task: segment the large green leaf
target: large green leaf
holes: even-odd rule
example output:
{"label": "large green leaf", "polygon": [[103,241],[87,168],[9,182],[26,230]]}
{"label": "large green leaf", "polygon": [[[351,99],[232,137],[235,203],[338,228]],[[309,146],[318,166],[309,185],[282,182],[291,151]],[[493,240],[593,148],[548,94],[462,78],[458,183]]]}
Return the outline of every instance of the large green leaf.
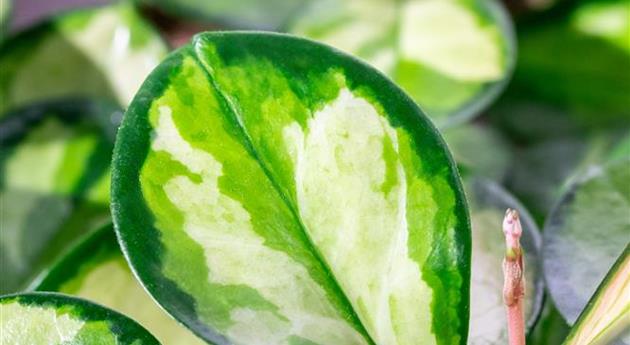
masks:
{"label": "large green leaf", "polygon": [[563,198],[549,217],[544,232],[544,271],[550,294],[556,305],[569,324],[573,324],[616,259],[623,251],[630,240],[630,218],[628,212],[630,205],[630,157],[604,166],[595,166],[573,186]]}
{"label": "large green leaf", "polygon": [[477,114],[491,102],[503,88],[510,74],[515,59],[514,38],[509,18],[500,3],[494,0],[335,0],[315,1],[292,22],[289,32],[320,40],[364,59],[396,81],[431,117],[440,126],[462,121]]}
{"label": "large green leaf", "polygon": [[472,245],[471,302],[471,310],[469,344],[504,344],[508,343],[506,311],[503,299],[503,288],[504,278],[501,272],[502,262],[505,255],[505,242],[501,227],[506,209],[518,209],[523,230],[523,236],[521,240],[525,255],[525,280],[526,284],[525,305],[525,314],[528,332],[534,326],[541,310],[544,292],[540,250],[541,240],[538,228],[525,208],[499,185],[489,180],[471,177],[466,179],[466,192],[470,206],[472,229]]}
{"label": "large green leaf", "polygon": [[109,224],[86,238],[47,271],[35,288],[40,291],[55,291],[80,297],[99,303],[131,317],[149,330],[163,344],[175,344],[200,345],[205,343],[165,313],[150,297],[135,278],[124,258],[114,234],[113,227]]}
{"label": "large green leaf", "polygon": [[115,145],[112,189],[114,222],[127,258],[150,293],[168,311],[205,339],[220,344],[459,344],[467,341],[470,235],[466,205],[456,170],[440,135],[409,97],[376,70],[326,46],[286,35],[234,32],[202,34],[166,59],[146,81],[125,116]]}
{"label": "large green leaf", "polygon": [[572,329],[564,344],[569,345],[604,344],[630,344],[630,245],[627,245],[624,251],[610,270]]}
{"label": "large green leaf", "polygon": [[23,106],[33,102],[63,97],[95,97],[99,99],[107,98],[126,107],[144,79],[166,53],[167,49],[156,32],[136,13],[133,7],[126,2],[109,6],[77,10],[63,14],[13,37],[0,47],[0,99],[0,117],[8,110]]}
{"label": "large green leaf", "polygon": [[0,293],[13,292],[24,286],[38,271],[53,260],[75,239],[93,226],[109,219],[109,169],[116,126],[112,121],[119,121],[123,114],[115,107],[90,102],[72,101],[37,105],[14,112],[0,121],[0,201],[2,205],[2,216],[0,220],[0,260],[2,271],[0,282]]}
{"label": "large green leaf", "polygon": [[158,345],[159,343],[152,335],[134,321],[118,313],[88,301],[60,294],[48,293],[27,293],[23,294],[0,296],[0,344],[22,344],[37,345],[60,344],[87,345]]}

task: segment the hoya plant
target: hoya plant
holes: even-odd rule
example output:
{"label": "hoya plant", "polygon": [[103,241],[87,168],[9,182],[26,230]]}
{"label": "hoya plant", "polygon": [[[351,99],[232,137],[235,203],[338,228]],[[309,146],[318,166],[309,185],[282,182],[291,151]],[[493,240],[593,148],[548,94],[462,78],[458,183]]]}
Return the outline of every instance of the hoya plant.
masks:
{"label": "hoya plant", "polygon": [[[21,32],[3,31],[0,52],[0,295],[0,325],[1,344],[234,344],[295,345],[394,344],[625,345],[630,344],[630,275],[628,271],[630,128],[624,106],[626,41],[621,33],[630,26],[630,17],[623,15],[627,0],[560,0],[543,3],[505,2],[516,20],[519,53],[508,13],[499,0],[301,0],[279,1],[122,0],[110,5],[61,12]],[[280,32],[215,31],[189,36],[205,29],[268,29]],[[187,42],[171,53],[162,38]],[[510,81],[509,87],[496,106],[488,107]],[[519,62],[513,82],[509,79],[518,53]]]}

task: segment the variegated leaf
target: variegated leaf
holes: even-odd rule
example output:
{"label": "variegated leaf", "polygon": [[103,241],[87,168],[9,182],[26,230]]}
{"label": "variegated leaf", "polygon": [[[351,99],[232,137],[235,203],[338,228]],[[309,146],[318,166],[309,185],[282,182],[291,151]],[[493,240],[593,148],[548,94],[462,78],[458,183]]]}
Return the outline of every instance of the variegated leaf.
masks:
{"label": "variegated leaf", "polygon": [[625,344],[630,343],[630,245],[628,245],[611,269],[581,314],[566,340],[564,345],[592,345]]}
{"label": "variegated leaf", "polygon": [[109,219],[109,195],[110,163],[116,127],[123,113],[118,108],[99,103],[72,100],[55,103],[35,105],[12,113],[0,121],[0,202],[2,206],[2,216],[0,220],[0,261],[2,272],[0,283],[0,293],[14,292],[25,286],[38,272],[57,258],[60,253],[82,234]]}
{"label": "variegated leaf", "polygon": [[49,269],[34,289],[41,291],[55,291],[80,297],[96,302],[129,316],[146,328],[164,345],[173,344],[200,345],[205,343],[188,330],[165,313],[150,297],[135,278],[123,256],[115,236],[111,223],[89,236]]}
{"label": "variegated leaf", "polygon": [[61,344],[86,345],[159,345],[158,341],[142,327],[132,320],[118,313],[88,301],[60,294],[48,293],[27,293],[23,294],[0,296],[0,344],[21,344],[38,345]]}
{"label": "variegated leaf", "polygon": [[440,127],[459,122],[478,114],[499,94],[509,78],[515,59],[515,40],[509,17],[498,0],[326,0],[314,1],[291,22],[289,32],[325,42],[364,59],[396,81],[428,114]]}
{"label": "variegated leaf", "polygon": [[112,188],[114,220],[125,254],[147,289],[162,306],[202,337],[217,344],[459,344],[467,342],[470,233],[466,204],[455,167],[439,134],[410,98],[376,70],[328,47],[307,40],[276,34],[234,32],[202,34],[173,54],[155,70],[142,87],[124,118],[115,149]]}
{"label": "variegated leaf", "polygon": [[159,35],[138,14],[131,3],[123,2],[114,5],[76,10],[62,14],[11,38],[0,47],[0,99],[0,117],[10,110],[36,102],[68,97],[90,97],[118,102],[121,106],[126,107],[144,79],[166,54],[167,50]]}

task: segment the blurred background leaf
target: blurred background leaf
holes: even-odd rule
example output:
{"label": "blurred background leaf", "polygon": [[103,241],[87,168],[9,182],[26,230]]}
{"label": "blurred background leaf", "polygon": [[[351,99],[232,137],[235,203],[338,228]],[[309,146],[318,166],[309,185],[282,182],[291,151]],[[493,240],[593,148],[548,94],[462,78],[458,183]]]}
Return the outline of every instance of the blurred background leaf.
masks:
{"label": "blurred background leaf", "polygon": [[40,271],[45,268],[82,234],[86,233],[96,225],[109,220],[109,163],[113,147],[115,131],[122,114],[117,107],[88,101],[68,100],[54,103],[33,105],[7,115],[0,123],[0,202],[2,206],[2,225],[0,229],[0,260],[2,271],[0,293],[14,292],[23,287]]}

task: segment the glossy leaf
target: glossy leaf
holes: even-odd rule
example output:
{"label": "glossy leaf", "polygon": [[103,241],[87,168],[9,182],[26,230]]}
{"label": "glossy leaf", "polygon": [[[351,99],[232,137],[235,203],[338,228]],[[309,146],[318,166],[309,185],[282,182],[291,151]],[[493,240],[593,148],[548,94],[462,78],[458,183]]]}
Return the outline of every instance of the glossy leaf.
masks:
{"label": "glossy leaf", "polygon": [[0,96],[3,100],[0,104],[0,117],[9,110],[24,106],[30,103],[65,97],[90,97],[115,101],[126,107],[142,82],[151,70],[156,66],[168,50],[157,34],[135,11],[130,4],[122,2],[111,6],[83,9],[66,13],[53,18],[46,22],[13,37],[0,47]]}
{"label": "glossy leaf", "polygon": [[159,343],[154,337],[134,321],[120,314],[88,301],[60,294],[46,293],[27,293],[23,294],[0,296],[0,313],[3,317],[0,321],[0,344],[23,344],[36,345],[59,344],[88,345],[158,345]]}
{"label": "glossy leaf", "polygon": [[148,329],[163,344],[175,344],[200,345],[205,343],[180,324],[167,315],[151,298],[135,278],[124,258],[114,234],[113,227],[109,224],[88,237],[52,266],[34,289],[41,291],[55,291],[80,297],[102,304],[132,318]]}
{"label": "glossy leaf", "polygon": [[630,221],[628,214],[630,195],[630,188],[628,184],[630,180],[630,157],[604,166],[595,166],[573,186],[563,198],[549,217],[544,233],[544,272],[551,296],[559,310],[569,324],[573,324],[618,256],[622,253],[629,241]]}
{"label": "glossy leaf", "polygon": [[146,81],[125,116],[116,144],[112,187],[114,220],[125,255],[147,289],[162,306],[202,337],[218,344],[455,344],[465,342],[468,325],[468,300],[470,236],[466,205],[454,165],[441,138],[425,116],[403,92],[374,69],[329,47],[294,37],[276,34],[228,32],[199,34],[191,43],[172,54]]}
{"label": "glossy leaf", "polygon": [[42,269],[53,260],[78,237],[95,226],[109,219],[109,195],[110,163],[116,126],[115,122],[120,120],[122,113],[115,107],[84,101],[65,101],[63,102],[37,105],[14,112],[0,121],[0,201],[2,205],[2,216],[0,220],[0,259],[2,270],[0,282],[0,293],[14,292],[23,287]]}
{"label": "glossy leaf", "polygon": [[473,248],[472,255],[471,296],[471,311],[469,344],[508,344],[506,314],[503,299],[503,277],[501,267],[505,252],[505,244],[501,226],[507,208],[516,209],[519,213],[524,233],[521,241],[525,254],[525,275],[526,289],[524,309],[527,329],[531,330],[536,322],[542,307],[544,288],[543,290],[542,260],[540,253],[541,240],[538,228],[525,208],[499,185],[489,180],[471,177],[467,179],[466,190],[471,212]]}
{"label": "glossy leaf", "polygon": [[571,332],[564,343],[565,345],[608,344],[630,344],[630,244],[629,244],[608,273],[576,322]]}
{"label": "glossy leaf", "polygon": [[392,78],[397,83],[424,109],[440,127],[462,121],[477,114],[491,102],[503,88],[511,72],[515,57],[513,32],[508,15],[497,0],[406,0],[400,1],[358,0],[328,1],[313,1],[308,9],[303,11],[290,25],[289,32],[325,42],[364,59]]}

